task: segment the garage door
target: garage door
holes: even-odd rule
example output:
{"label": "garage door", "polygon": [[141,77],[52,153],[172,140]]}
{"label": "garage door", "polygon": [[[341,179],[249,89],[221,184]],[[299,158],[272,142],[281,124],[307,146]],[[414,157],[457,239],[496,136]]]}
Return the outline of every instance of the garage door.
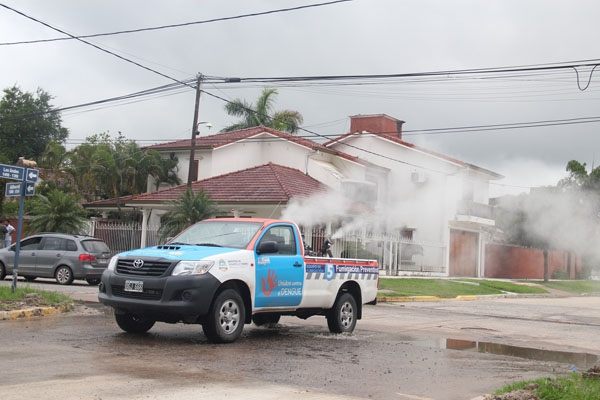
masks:
{"label": "garage door", "polygon": [[458,230],[451,230],[450,237],[450,276],[455,277],[477,277],[478,257],[478,233]]}

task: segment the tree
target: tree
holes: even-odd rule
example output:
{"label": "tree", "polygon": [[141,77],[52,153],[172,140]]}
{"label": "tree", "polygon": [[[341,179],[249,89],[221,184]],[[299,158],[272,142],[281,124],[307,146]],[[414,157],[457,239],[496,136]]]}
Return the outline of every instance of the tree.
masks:
{"label": "tree", "polygon": [[67,164],[69,171],[73,176],[79,190],[86,200],[91,201],[99,199],[114,198],[146,192],[148,176],[153,176],[155,180],[179,183],[176,175],[177,163],[162,160],[159,153],[155,150],[149,149],[141,149],[133,140],[127,140],[119,131],[119,136],[113,140],[107,133],[97,134],[86,138],[86,142],[73,149],[68,158]]}
{"label": "tree", "polygon": [[161,226],[159,229],[159,234],[162,240],[175,235],[184,229],[201,220],[211,217],[220,213],[216,205],[204,191],[200,190],[195,194],[191,188],[187,187],[185,192],[183,192],[177,200],[169,202],[168,205],[173,208],[161,217]]}
{"label": "tree", "polygon": [[162,159],[158,152],[154,151],[158,157],[158,168],[151,173],[155,181],[155,190],[159,190],[161,183],[165,183],[171,185],[179,185],[182,183],[177,173],[178,171],[178,159],[172,152],[169,158]]}
{"label": "tree", "polygon": [[600,167],[592,168],[588,175],[586,163],[581,163],[575,160],[571,160],[567,164],[566,170],[569,174],[569,176],[560,180],[557,187],[567,190],[571,190],[580,189],[589,193],[594,193],[598,196],[600,196]]}
{"label": "tree", "polygon": [[289,110],[285,110],[274,112],[273,109],[274,96],[278,94],[277,90],[272,88],[264,88],[255,105],[249,104],[244,100],[238,99],[226,104],[225,109],[228,115],[243,118],[238,122],[223,129],[224,132],[253,127],[262,125],[268,127],[293,134],[297,132],[299,126],[303,121],[302,115],[297,111]]}
{"label": "tree", "polygon": [[70,154],[63,145],[55,141],[52,141],[48,143],[44,152],[40,158],[38,164],[40,171],[40,182],[36,187],[36,193],[47,195],[53,189],[59,189],[65,192],[72,193],[76,193],[77,189],[75,185],[74,177],[67,171],[68,163]]}
{"label": "tree", "polygon": [[80,233],[85,221],[86,213],[84,209],[79,204],[77,196],[55,189],[50,191],[47,196],[39,195],[35,196],[32,208],[29,214],[32,218],[28,223],[27,232],[56,232],[76,234]]}
{"label": "tree", "polygon": [[548,250],[562,250],[576,253],[582,256],[587,267],[600,264],[600,253],[597,246],[600,230],[600,168],[595,168],[588,174],[585,164],[572,159],[567,165],[566,170],[570,174],[558,182],[558,186],[532,189],[529,194],[522,194],[516,197],[508,197],[501,200],[496,210],[496,226],[503,232],[507,243],[543,249],[546,258]]}
{"label": "tree", "polygon": [[17,85],[4,90],[4,95],[0,102],[0,152],[9,163],[14,164],[20,155],[29,159],[38,160],[45,150],[47,145],[51,140],[63,144],[68,136],[68,130],[61,125],[61,117],[51,104],[52,96],[39,87],[35,94],[23,92]]}

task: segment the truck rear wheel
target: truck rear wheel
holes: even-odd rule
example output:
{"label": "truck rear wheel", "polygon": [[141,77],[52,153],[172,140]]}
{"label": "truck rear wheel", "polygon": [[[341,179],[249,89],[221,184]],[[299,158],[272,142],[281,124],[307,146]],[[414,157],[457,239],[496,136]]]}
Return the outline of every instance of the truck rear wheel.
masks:
{"label": "truck rear wheel", "polygon": [[155,321],[139,317],[133,314],[129,313],[115,313],[115,318],[118,325],[123,331],[131,333],[144,333],[151,329],[155,323]]}
{"label": "truck rear wheel", "polygon": [[358,308],[354,296],[347,292],[340,295],[336,300],[333,307],[329,311],[326,317],[327,319],[328,327],[331,333],[352,333],[356,325],[356,319]]}
{"label": "truck rear wheel", "polygon": [[213,343],[228,343],[233,342],[241,336],[245,320],[245,309],[243,301],[240,295],[234,289],[227,289],[218,294],[213,303],[205,320],[202,325],[205,336]]}

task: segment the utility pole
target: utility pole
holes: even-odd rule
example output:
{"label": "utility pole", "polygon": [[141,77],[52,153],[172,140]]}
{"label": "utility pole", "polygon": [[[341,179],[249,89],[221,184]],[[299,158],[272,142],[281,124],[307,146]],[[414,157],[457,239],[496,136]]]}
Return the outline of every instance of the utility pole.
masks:
{"label": "utility pole", "polygon": [[195,163],[195,153],[196,137],[198,133],[198,122],[199,106],[201,91],[201,84],[203,77],[203,75],[199,73],[197,77],[196,95],[194,113],[191,141],[190,144],[190,156],[188,174],[187,187],[191,189],[192,182],[194,177],[193,171]]}

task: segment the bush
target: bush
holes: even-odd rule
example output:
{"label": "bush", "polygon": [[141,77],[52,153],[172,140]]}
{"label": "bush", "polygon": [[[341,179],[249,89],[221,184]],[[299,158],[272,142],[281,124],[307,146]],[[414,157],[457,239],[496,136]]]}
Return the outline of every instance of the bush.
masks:
{"label": "bush", "polygon": [[557,270],[552,274],[551,279],[564,280],[568,280],[571,278],[566,270]]}

